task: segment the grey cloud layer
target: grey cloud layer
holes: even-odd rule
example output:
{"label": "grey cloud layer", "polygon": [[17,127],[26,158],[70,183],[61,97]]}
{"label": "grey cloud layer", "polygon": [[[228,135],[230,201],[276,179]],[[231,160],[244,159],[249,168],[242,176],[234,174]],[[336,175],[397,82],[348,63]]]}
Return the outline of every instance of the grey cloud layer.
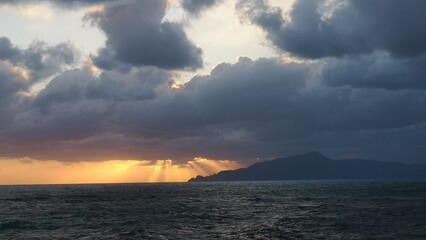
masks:
{"label": "grey cloud layer", "polygon": [[336,59],[331,59],[327,60],[323,75],[326,83],[332,86],[341,86],[346,85],[358,88],[382,88],[391,90],[408,89],[426,89],[426,54],[411,58],[394,58],[387,53],[380,52],[369,55],[358,57],[348,57]]}
{"label": "grey cloud layer", "polygon": [[79,58],[78,52],[69,43],[62,43],[55,46],[50,46],[42,42],[38,41],[33,42],[27,49],[21,49],[13,45],[9,39],[5,37],[0,37],[0,59],[2,67],[2,85],[13,82],[17,82],[16,79],[27,78],[22,81],[20,80],[22,87],[16,90],[26,90],[25,88],[36,82],[60,72],[64,66],[68,66],[77,62]]}
{"label": "grey cloud layer", "polygon": [[[423,31],[410,31],[422,28],[422,23],[407,29],[397,24],[394,33],[383,27],[400,1],[370,1],[372,8],[366,10],[365,1],[333,1],[336,7],[324,12],[326,1],[297,0],[291,14],[292,22],[286,22],[280,10],[269,6],[266,1],[241,1],[237,6],[245,18],[261,26],[267,33],[270,40],[283,50],[294,55],[318,59],[314,61],[284,63],[279,59],[259,59],[254,61],[243,57],[235,64],[221,63],[205,76],[196,76],[179,89],[172,89],[174,75],[163,68],[172,68],[163,61],[153,62],[157,58],[135,51],[135,55],[127,55],[126,45],[158,51],[161,47],[152,47],[153,42],[168,44],[161,40],[168,23],[161,22],[164,14],[164,1],[143,1],[111,4],[102,14],[89,16],[108,36],[107,46],[94,58],[96,64],[106,70],[99,75],[94,74],[86,67],[60,72],[70,64],[71,48],[64,45],[38,47],[37,43],[28,49],[18,49],[6,38],[0,39],[0,103],[0,156],[25,157],[71,161],[79,160],[136,159],[163,159],[186,160],[199,156],[218,159],[248,160],[281,156],[316,149],[332,156],[341,157],[350,154],[356,157],[398,161],[423,161],[426,153],[426,123],[425,56],[422,46],[413,43],[423,38]],[[19,94],[31,86],[33,80],[27,81],[20,72],[19,68],[28,69],[33,77],[44,69],[56,69],[57,76],[35,97]],[[408,0],[396,18],[406,23],[420,19],[417,9],[424,3]],[[44,60],[54,59],[36,69],[37,61],[26,62],[41,51]],[[369,35],[370,31],[377,31],[377,36]],[[132,23],[144,20],[142,26]],[[348,18],[356,14],[364,18]],[[408,39],[400,39],[404,31]],[[142,6],[149,8],[150,12],[143,11]],[[147,14],[135,14],[134,9]],[[148,37],[142,33],[154,33]]]}
{"label": "grey cloud layer", "polygon": [[21,75],[16,73],[17,70],[13,69],[9,64],[2,62],[0,64],[0,99],[3,99],[8,97],[27,87],[28,85],[27,80]]}
{"label": "grey cloud layer", "polygon": [[107,4],[104,11],[88,14],[85,19],[98,26],[107,35],[106,47],[99,50],[99,54],[93,58],[96,65],[105,69],[110,69],[118,63],[128,64],[134,66],[155,66],[166,69],[177,69],[181,68],[196,69],[203,66],[202,57],[202,50],[194,45],[188,38],[181,24],[171,22],[163,21],[167,5],[167,1],[163,0],[153,0],[137,1],[133,0],[122,3]]}
{"label": "grey cloud layer", "polygon": [[[33,143],[20,148],[19,154],[26,154],[41,158],[71,160],[106,159],[115,151],[125,157],[141,159],[188,159],[198,156],[204,156],[216,159],[252,159],[258,157],[272,157],[313,148],[336,154],[349,152],[363,156],[384,157],[379,153],[384,149],[392,149],[391,145],[398,144],[398,151],[411,150],[412,143],[421,138],[426,117],[422,112],[426,98],[426,92],[414,90],[392,91],[380,89],[358,89],[347,87],[329,87],[320,83],[323,74],[318,74],[319,64],[283,64],[273,59],[262,59],[253,61],[242,57],[237,64],[220,64],[207,76],[195,77],[179,90],[169,89],[171,75],[153,68],[144,68],[128,73],[119,73],[107,71],[96,77],[86,69],[68,71],[56,78],[34,99],[29,102],[25,110],[15,115],[13,123],[2,131],[2,135],[17,142],[49,142],[48,147],[41,145],[35,151]],[[3,156],[12,153],[15,145],[3,142]],[[361,146],[358,141],[366,141],[366,135],[378,151]],[[407,161],[420,160],[424,150],[418,149]],[[403,142],[393,137],[405,138]],[[64,157],[63,152],[70,152]]]}
{"label": "grey cloud layer", "polygon": [[[0,40],[0,126],[0,132],[5,132],[9,131],[8,127],[14,124],[17,116],[26,111],[32,106],[28,105],[31,99],[25,97],[24,93],[28,92],[32,86],[42,80],[48,79],[54,75],[59,73],[64,69],[73,65],[79,59],[78,54],[70,44],[64,43],[53,46],[49,46],[42,42],[35,42],[26,49],[21,49],[13,45],[8,38],[2,37]],[[27,119],[28,123],[33,120]]]}
{"label": "grey cloud layer", "polygon": [[336,1],[314,0],[297,0],[289,14],[291,21],[285,20],[280,9],[271,7],[266,0],[240,0],[237,5],[237,10],[243,19],[247,19],[265,30],[270,41],[280,49],[301,57],[312,58],[319,58],[332,56],[336,57],[346,55],[370,53],[380,49],[399,57],[416,56],[426,52],[426,46],[422,43],[426,42],[426,17],[423,11],[426,7],[426,2],[421,0],[396,1],[380,0],[344,0]]}
{"label": "grey cloud layer", "polygon": [[380,88],[396,90],[401,89],[425,89],[426,80],[425,63],[426,49],[424,43],[426,39],[426,18],[422,11],[426,6],[426,2],[421,0],[395,1],[377,0],[373,1],[359,0],[339,0],[335,1],[297,0],[288,14],[288,19],[284,18],[284,14],[280,8],[270,6],[267,1],[239,0],[236,6],[241,18],[261,27],[275,47],[294,56],[313,59],[320,59],[325,66],[324,75],[324,82],[332,86],[350,86],[358,88]]}

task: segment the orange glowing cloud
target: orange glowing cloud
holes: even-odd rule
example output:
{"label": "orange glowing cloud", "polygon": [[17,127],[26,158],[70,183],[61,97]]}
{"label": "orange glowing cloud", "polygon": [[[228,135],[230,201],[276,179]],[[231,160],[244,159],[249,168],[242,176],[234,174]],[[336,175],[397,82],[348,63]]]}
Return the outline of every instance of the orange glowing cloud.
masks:
{"label": "orange glowing cloud", "polygon": [[105,9],[105,5],[103,4],[98,4],[91,6],[86,9],[86,14],[90,14],[99,13],[103,12]]}
{"label": "orange glowing cloud", "polygon": [[59,184],[82,183],[120,183],[143,182],[184,182],[193,177],[200,175],[208,175],[216,173],[220,171],[240,168],[245,166],[239,162],[223,160],[219,161],[200,158],[196,158],[184,164],[174,164],[172,160],[145,161],[133,160],[115,160],[99,162],[90,162],[66,163],[55,161],[38,161],[26,158],[24,159],[0,159],[0,185],[15,184]]}

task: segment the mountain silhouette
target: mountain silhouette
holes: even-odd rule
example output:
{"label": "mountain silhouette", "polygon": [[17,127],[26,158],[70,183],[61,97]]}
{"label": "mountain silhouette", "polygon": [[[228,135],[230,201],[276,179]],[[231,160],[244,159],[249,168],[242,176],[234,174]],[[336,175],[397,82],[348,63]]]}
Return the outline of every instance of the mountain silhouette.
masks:
{"label": "mountain silhouette", "polygon": [[246,168],[235,170],[222,171],[213,175],[204,177],[198,176],[189,180],[189,182],[222,181],[266,181],[289,180],[348,180],[352,179],[357,180],[426,180],[426,164],[410,164],[391,162],[384,162],[372,160],[353,159],[345,160],[334,160],[314,151],[303,154],[294,156],[256,163]]}

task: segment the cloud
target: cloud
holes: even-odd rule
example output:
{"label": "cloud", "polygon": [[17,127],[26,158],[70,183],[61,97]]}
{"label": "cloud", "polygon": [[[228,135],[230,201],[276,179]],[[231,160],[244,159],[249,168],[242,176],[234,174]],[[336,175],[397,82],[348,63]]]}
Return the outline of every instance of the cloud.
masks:
{"label": "cloud", "polygon": [[141,104],[156,97],[156,88],[168,84],[170,77],[168,73],[152,68],[136,70],[125,75],[114,72],[104,72],[95,77],[89,69],[84,68],[66,71],[52,80],[31,102],[28,110],[15,116],[13,125],[9,130],[9,137],[14,137],[18,139],[70,140],[86,138],[101,133],[111,131],[115,128],[113,124],[120,108],[130,104]]}
{"label": "cloud", "polygon": [[60,43],[54,46],[50,46],[43,42],[35,41],[24,51],[22,55],[17,58],[17,62],[21,64],[27,68],[31,73],[32,80],[34,81],[43,79],[47,77],[52,76],[63,70],[65,66],[72,66],[78,62],[79,62],[80,53],[74,48],[72,44],[68,43]]}
{"label": "cloud", "polygon": [[[238,126],[271,126],[275,123],[280,123],[282,128],[316,131],[341,131],[394,128],[409,126],[424,121],[425,115],[417,112],[421,107],[424,91],[410,90],[396,92],[382,89],[360,89],[344,87],[329,87],[319,82],[323,78],[323,72],[315,72],[321,67],[316,64],[297,63],[283,64],[273,59],[262,59],[255,61],[241,59],[236,65],[222,64],[216,67],[209,76],[196,77],[189,82],[172,98],[167,102],[167,106],[174,106],[178,112],[169,111],[169,116],[163,113],[164,118],[173,117],[175,121],[170,130],[166,129],[169,134],[173,134],[173,129],[180,129],[188,127],[195,128],[199,127],[227,125],[232,128]],[[155,129],[157,124],[161,123],[160,119],[155,119],[152,123],[144,121],[148,126],[141,121],[141,128]],[[275,132],[280,126],[270,129]],[[189,109],[187,113],[179,109]],[[403,106],[412,106],[404,110]],[[238,131],[242,129],[237,128],[231,131]]]}
{"label": "cloud", "polygon": [[87,6],[105,3],[112,2],[111,0],[0,0],[0,5],[10,5],[14,6],[23,5],[33,5],[43,3],[49,3],[59,7],[66,8],[73,8],[83,6]]}
{"label": "cloud", "polygon": [[86,15],[85,20],[99,27],[107,36],[106,47],[99,50],[98,56],[94,56],[94,61],[100,68],[110,69],[114,64],[110,64],[118,61],[133,66],[154,66],[166,69],[190,69],[194,70],[203,66],[202,57],[202,50],[194,45],[188,38],[181,24],[165,21],[163,21],[167,5],[167,1],[163,0],[145,0],[143,1],[127,1],[124,3],[115,3],[106,5],[103,11],[90,12]]}
{"label": "cloud", "polygon": [[25,73],[23,69],[12,65],[10,63],[4,62],[0,62],[0,99],[8,98],[9,97],[24,89],[29,86],[29,83]]}
{"label": "cloud", "polygon": [[0,132],[7,131],[9,126],[14,123],[16,116],[32,107],[28,104],[31,100],[30,94],[32,85],[61,73],[65,69],[74,65],[78,58],[78,54],[70,44],[62,43],[54,46],[50,46],[42,42],[35,42],[25,49],[21,49],[13,45],[8,38],[2,37],[0,40],[0,126]]}
{"label": "cloud", "polygon": [[[291,21],[286,19],[280,9],[269,6],[266,1],[240,1],[237,6],[243,18],[259,25],[267,32],[267,37],[278,47],[295,55],[314,59],[294,61],[290,58],[262,58],[253,60],[242,56],[235,64],[220,63],[208,75],[198,75],[176,89],[171,88],[175,83],[173,69],[193,69],[201,63],[201,52],[187,39],[181,25],[164,21],[166,1],[134,1],[108,3],[103,10],[89,13],[86,18],[105,32],[107,39],[106,46],[93,56],[93,63],[104,71],[94,73],[93,66],[75,67],[79,55],[70,44],[48,45],[37,41],[24,50],[15,46],[6,38],[0,38],[0,156],[13,158],[54,159],[65,161],[95,161],[115,159],[141,159],[146,160],[169,159],[182,163],[199,156],[215,159],[230,159],[250,162],[256,159],[268,159],[315,149],[334,157],[350,154],[360,158],[400,161],[424,161],[426,125],[425,54],[413,37],[398,40],[399,36],[386,40],[384,25],[381,21],[397,3],[388,4],[389,9],[378,8],[380,1],[371,4],[377,8],[367,9],[362,2],[339,1],[335,7],[324,9],[331,1],[314,1],[298,0],[290,13]],[[27,93],[41,79],[52,79],[47,85],[34,94]],[[409,41],[408,49],[392,42]],[[401,13],[404,17],[408,10],[402,6]],[[411,19],[416,18],[416,10],[412,10]],[[408,28],[406,36],[410,36],[412,29]],[[422,32],[418,31],[418,38],[422,40]],[[366,16],[351,19],[347,16]],[[396,32],[404,33],[397,25]],[[370,31],[377,31],[377,37]],[[402,153],[409,153],[409,159]]]}
{"label": "cloud", "polygon": [[336,0],[330,1],[297,0],[286,18],[280,8],[270,6],[267,1],[240,0],[236,6],[241,18],[261,27],[267,34],[267,38],[280,50],[301,57],[315,59],[333,57],[320,60],[324,67],[323,74],[324,81],[331,86],[350,86],[356,88],[381,88],[390,90],[407,89],[425,89],[424,64],[426,47],[420,43],[426,40],[426,35],[422,29],[426,29],[425,17],[420,8],[426,6],[424,1],[409,1],[405,2],[393,1]]}
{"label": "cloud", "polygon": [[33,83],[54,75],[60,72],[67,66],[71,66],[79,61],[79,52],[69,43],[60,43],[54,46],[51,46],[41,41],[35,41],[26,49],[21,49],[15,46],[13,46],[9,39],[5,37],[0,37],[0,60],[9,62],[11,64],[16,68],[22,69],[21,73],[25,73],[29,81]]}
{"label": "cloud", "polygon": [[197,16],[201,14],[201,12],[202,12],[216,5],[221,2],[223,1],[221,0],[181,0],[181,5],[183,9],[192,15]]}
{"label": "cloud", "polygon": [[223,160],[213,160],[198,158],[191,160],[184,164],[177,164],[171,160],[144,161],[142,160],[112,160],[101,162],[91,162],[65,163],[57,161],[38,161],[28,158],[22,158],[20,159],[0,159],[0,166],[1,171],[0,180],[3,184],[32,184],[85,183],[83,184],[92,183],[117,182],[121,183],[126,182],[132,183],[137,182],[185,182],[189,179],[198,175],[210,175],[222,170],[231,170],[246,166],[238,162]]}
{"label": "cloud", "polygon": [[8,38],[4,37],[0,37],[0,60],[2,60],[11,59],[17,55],[21,54],[20,53],[19,49],[18,49],[12,45],[11,41]]}
{"label": "cloud", "polygon": [[[425,131],[426,115],[423,110],[426,94],[423,90],[403,89],[396,91],[379,88],[357,88],[346,85],[330,85],[324,78],[331,73],[325,71],[321,62],[284,63],[279,59],[261,59],[253,61],[247,58],[241,58],[236,64],[221,63],[208,75],[195,77],[178,89],[169,88],[173,81],[169,72],[157,68],[145,67],[126,72],[106,71],[97,76],[87,68],[67,71],[53,79],[34,99],[27,99],[23,108],[14,114],[12,121],[0,131],[0,155],[10,157],[30,157],[38,159],[60,159],[64,161],[106,160],[123,158],[152,160],[159,159],[172,159],[178,162],[184,162],[197,156],[203,156],[213,159],[229,159],[249,161],[259,158],[277,157],[316,148],[331,155],[352,153],[360,157],[372,157],[384,160],[406,160],[394,157],[390,154],[380,154],[386,149],[391,152],[412,151],[412,158],[405,161],[422,161],[423,148],[413,149],[413,142],[421,143],[421,133]],[[391,159],[383,159],[385,155]]]}
{"label": "cloud", "polygon": [[343,86],[345,85],[357,88],[379,88],[391,90],[410,89],[426,89],[426,54],[410,58],[394,58],[389,53],[381,52],[376,52],[372,54],[358,57],[348,57],[336,59],[329,59],[325,61],[325,66],[323,72],[324,81],[331,86]]}
{"label": "cloud", "polygon": [[279,8],[271,7],[266,0],[259,1],[247,0],[240,0],[236,7],[242,18],[262,28],[267,33],[267,37],[278,49],[300,57],[316,59],[326,57],[337,57],[347,55],[356,55],[370,53],[378,50],[387,52],[398,57],[418,56],[426,52],[426,47],[423,43],[426,39],[425,29],[426,25],[425,16],[422,11],[426,6],[426,2],[421,0],[401,1],[393,1],[379,0],[374,2],[363,0],[339,0],[329,1],[323,0],[319,1],[313,0],[297,0],[289,14],[289,19],[285,18]]}

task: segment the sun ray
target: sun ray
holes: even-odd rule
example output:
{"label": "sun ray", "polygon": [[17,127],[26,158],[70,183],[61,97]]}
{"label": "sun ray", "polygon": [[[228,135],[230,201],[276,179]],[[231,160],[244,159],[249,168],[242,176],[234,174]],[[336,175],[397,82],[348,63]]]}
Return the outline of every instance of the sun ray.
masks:
{"label": "sun ray", "polygon": [[81,162],[67,163],[55,161],[42,161],[26,158],[21,159],[1,159],[0,164],[0,184],[43,184],[56,183],[60,184],[71,183],[103,183],[136,182],[184,182],[195,176],[200,175],[206,176],[216,173],[222,170],[241,168],[242,164],[234,161],[220,161],[210,160],[203,158],[197,158],[186,163],[179,163],[175,164],[172,160],[158,160],[154,162],[150,161],[132,160],[116,160],[96,162]]}

